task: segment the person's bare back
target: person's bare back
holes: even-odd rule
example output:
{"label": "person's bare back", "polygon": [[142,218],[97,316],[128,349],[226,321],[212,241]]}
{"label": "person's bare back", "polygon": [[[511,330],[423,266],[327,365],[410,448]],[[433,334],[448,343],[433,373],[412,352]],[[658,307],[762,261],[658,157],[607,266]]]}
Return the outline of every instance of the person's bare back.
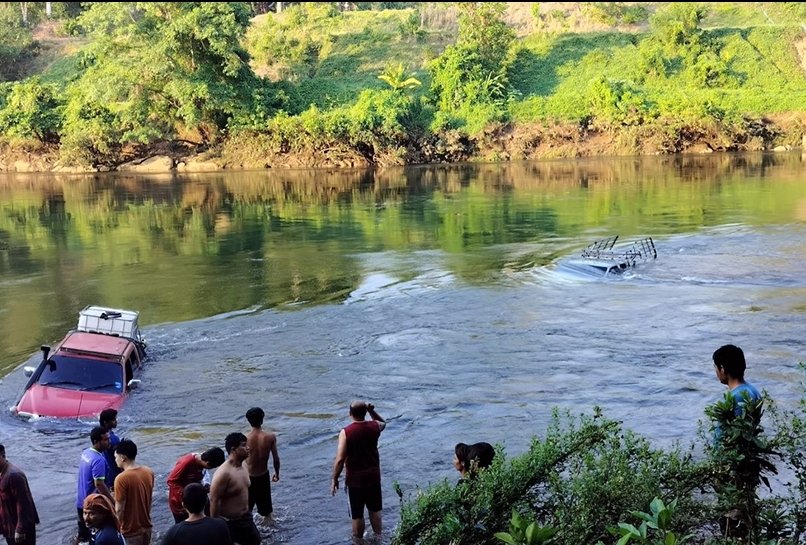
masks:
{"label": "person's bare back", "polygon": [[268,472],[269,457],[273,456],[274,468],[275,471],[273,479],[275,481],[279,480],[279,470],[280,466],[277,445],[276,434],[253,427],[251,431],[246,434],[250,454],[245,462],[249,476],[254,477],[262,476]]}

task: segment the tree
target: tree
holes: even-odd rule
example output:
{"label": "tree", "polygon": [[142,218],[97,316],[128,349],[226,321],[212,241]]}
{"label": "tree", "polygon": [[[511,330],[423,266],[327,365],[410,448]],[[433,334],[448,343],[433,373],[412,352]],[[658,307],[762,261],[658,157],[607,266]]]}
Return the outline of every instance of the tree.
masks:
{"label": "tree", "polygon": [[506,8],[506,3],[500,2],[458,2],[456,5],[459,13],[458,22],[459,26],[457,44],[465,48],[476,50],[482,64],[481,68],[484,73],[496,72],[504,61],[516,34],[506,23],[503,19]]}
{"label": "tree", "polygon": [[57,142],[61,121],[61,105],[54,86],[42,84],[37,78],[32,78],[22,82],[11,84],[9,93],[0,103],[4,103],[0,111],[0,133],[16,139],[35,139],[41,142]]}
{"label": "tree", "polygon": [[503,19],[506,5],[500,2],[462,2],[456,4],[459,11],[459,32],[456,44],[450,46],[431,64],[432,81],[431,90],[441,110],[448,112],[477,105],[500,111],[509,89],[508,68],[508,53],[515,36],[514,31],[508,27]]}
{"label": "tree", "polygon": [[21,12],[22,22],[23,26],[28,26],[29,2],[19,2]]}
{"label": "tree", "polygon": [[271,95],[266,85],[250,70],[248,55],[240,43],[250,19],[248,3],[190,2],[145,2],[124,4],[94,3],[81,17],[81,24],[94,39],[85,56],[86,71],[69,89],[67,130],[79,130],[83,126],[100,127],[93,119],[113,120],[109,131],[121,131],[114,138],[121,142],[151,142],[193,132],[200,143],[212,142],[225,130],[235,125],[261,124],[268,116]]}

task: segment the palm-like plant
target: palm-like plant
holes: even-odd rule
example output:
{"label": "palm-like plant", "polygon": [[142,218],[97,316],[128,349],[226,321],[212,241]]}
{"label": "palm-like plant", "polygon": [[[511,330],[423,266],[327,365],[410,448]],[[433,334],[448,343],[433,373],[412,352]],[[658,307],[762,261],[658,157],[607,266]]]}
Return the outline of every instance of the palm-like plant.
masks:
{"label": "palm-like plant", "polygon": [[421,82],[414,77],[414,72],[407,77],[405,68],[402,62],[396,66],[392,65],[388,65],[378,77],[380,79],[392,87],[392,90],[399,91],[420,86]]}

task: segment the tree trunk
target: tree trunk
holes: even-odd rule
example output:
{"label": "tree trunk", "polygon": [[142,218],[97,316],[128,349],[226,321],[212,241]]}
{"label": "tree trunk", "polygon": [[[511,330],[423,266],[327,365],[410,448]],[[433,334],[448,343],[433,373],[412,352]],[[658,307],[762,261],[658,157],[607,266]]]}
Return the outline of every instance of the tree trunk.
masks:
{"label": "tree trunk", "polygon": [[20,6],[22,17],[22,24],[27,27],[28,23],[28,2],[20,2]]}
{"label": "tree trunk", "polygon": [[52,2],[45,2],[46,14],[47,18],[51,18],[52,14]]}
{"label": "tree trunk", "polygon": [[275,2],[251,2],[252,7],[255,14],[264,14],[269,12],[273,10],[275,6]]}

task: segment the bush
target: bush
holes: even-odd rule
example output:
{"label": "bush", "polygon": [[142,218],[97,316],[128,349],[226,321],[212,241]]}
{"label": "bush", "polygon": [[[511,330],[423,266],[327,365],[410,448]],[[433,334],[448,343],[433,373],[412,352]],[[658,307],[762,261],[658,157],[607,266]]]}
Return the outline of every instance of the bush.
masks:
{"label": "bush", "polygon": [[308,149],[320,149],[336,143],[345,144],[364,155],[371,161],[377,156],[408,145],[426,130],[431,118],[431,112],[418,97],[387,89],[383,90],[365,90],[359,96],[355,104],[324,111],[314,105],[295,117],[282,112],[269,121],[267,128],[278,150],[286,151]]}
{"label": "bush", "polygon": [[[632,434],[624,434],[617,422],[603,418],[597,409],[593,417],[582,416],[577,419],[555,412],[545,440],[533,439],[529,452],[507,461],[500,447],[492,465],[467,483],[454,486],[446,481],[437,484],[425,491],[415,491],[411,500],[403,503],[400,526],[392,542],[397,545],[462,544],[489,543],[494,533],[507,531],[513,509],[525,518],[542,521],[558,529],[557,538],[560,543],[591,543],[605,534],[607,525],[617,521],[622,514],[645,506],[655,497],[666,493],[684,496],[702,480],[701,467],[676,451],[666,454],[653,451],[645,441]],[[695,510],[688,501],[683,507],[678,526],[684,528],[697,519]]]}
{"label": "bush", "polygon": [[658,115],[657,107],[646,98],[641,91],[634,88],[625,81],[607,79],[604,77],[600,77],[591,83],[588,92],[592,115],[598,120],[610,125],[621,125],[626,126],[642,124]]}
{"label": "bush", "polygon": [[10,86],[2,102],[2,109],[0,109],[0,133],[13,139],[34,139],[44,143],[51,143],[58,142],[62,123],[62,104],[57,97],[57,91],[55,86],[40,83],[38,79],[34,78],[25,82],[16,83]]}
{"label": "bush", "polygon": [[647,20],[648,16],[648,12],[647,7],[639,4],[631,5],[626,5],[620,2],[590,2],[583,5],[583,13],[593,21],[608,25],[631,24],[635,24]]}
{"label": "bush", "polygon": [[514,38],[514,32],[506,26],[502,18],[504,7],[502,3],[490,3],[460,4],[459,37],[456,44],[447,47],[444,52],[429,65],[431,77],[431,93],[438,112],[437,127],[466,126],[471,133],[480,132],[487,123],[506,119],[507,114],[506,103],[511,90],[507,71],[515,56],[508,55]]}

